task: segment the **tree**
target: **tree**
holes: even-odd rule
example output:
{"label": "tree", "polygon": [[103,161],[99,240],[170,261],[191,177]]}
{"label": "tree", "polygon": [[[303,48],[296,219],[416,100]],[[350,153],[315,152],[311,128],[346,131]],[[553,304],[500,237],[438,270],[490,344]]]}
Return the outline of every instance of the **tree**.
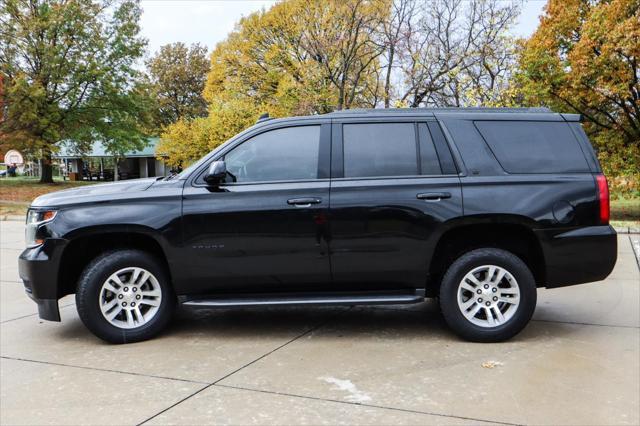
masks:
{"label": "tree", "polygon": [[385,108],[389,108],[393,99],[393,86],[392,79],[394,75],[398,70],[397,64],[398,56],[401,52],[402,48],[407,45],[403,43],[407,38],[411,30],[411,24],[418,9],[418,4],[417,0],[395,0],[391,2],[391,9],[389,18],[383,21],[380,27],[380,32],[377,37],[383,52],[382,58],[384,63],[382,73],[384,79],[383,88],[383,104]]}
{"label": "tree", "polygon": [[255,105],[245,100],[229,100],[231,101],[217,102],[209,107],[211,112],[208,117],[191,119],[181,119],[165,128],[162,134],[160,143],[157,147],[156,154],[168,164],[175,167],[180,167],[191,163],[255,122],[256,117],[260,112]]}
{"label": "tree", "polygon": [[403,81],[399,90],[399,102],[412,107],[425,106],[462,106],[496,104],[508,82],[510,70],[516,62],[515,42],[509,35],[509,30],[513,25],[519,12],[518,4],[494,0],[436,0],[421,3],[409,21],[397,49]]}
{"label": "tree", "polygon": [[[296,26],[301,32],[301,46],[321,69],[321,75],[329,81],[337,92],[337,100],[336,109],[349,109],[356,103],[367,103],[367,97],[372,94],[377,95],[378,78],[376,62],[385,49],[374,41],[373,34],[378,31],[388,17],[390,2],[382,0],[371,2],[363,0],[344,0],[339,2],[331,2],[317,1],[298,3],[300,7],[297,13],[293,15]],[[375,96],[371,106],[375,106],[377,100]],[[376,89],[371,91],[371,86]]]}
{"label": "tree", "polygon": [[158,130],[183,118],[190,119],[207,116],[207,104],[202,94],[210,67],[207,48],[196,43],[188,47],[183,43],[179,42],[162,46],[159,52],[147,61],[147,78],[151,86],[152,95],[157,105],[154,122]]}
{"label": "tree", "polygon": [[248,96],[257,103],[269,103],[276,108],[283,101],[289,107],[306,106],[299,111],[304,113],[323,112],[355,106],[373,106],[374,101],[371,96],[379,82],[373,76],[382,49],[373,41],[372,34],[383,21],[388,12],[387,1],[370,2],[362,0],[351,0],[335,2],[291,0],[274,5],[270,10],[253,14],[242,20],[235,31],[223,42],[218,45],[212,55],[212,68],[205,91],[205,96],[209,102],[223,92],[231,92],[233,96]]}
{"label": "tree", "polygon": [[40,158],[42,167],[41,182],[52,182],[51,154],[56,150],[56,143],[62,140],[71,140],[82,149],[88,147],[93,140],[101,139],[108,151],[117,154],[132,148],[140,149],[145,145],[140,121],[149,107],[148,99],[136,84],[138,73],[135,69],[135,61],[142,56],[146,41],[138,36],[141,10],[137,1],[131,0],[110,1],[72,0],[3,0],[0,4],[0,71],[5,78],[4,102],[6,110],[5,122],[0,123],[0,132],[4,142],[9,142]]}
{"label": "tree", "polygon": [[[377,72],[379,65],[377,61],[383,50],[372,38],[389,12],[388,1],[345,0],[341,2],[291,0],[274,5],[271,9],[252,14],[242,19],[231,34],[216,46],[211,56],[211,67],[203,94],[209,106],[208,124],[187,118],[168,126],[161,136],[158,153],[166,157],[169,164],[176,165],[192,162],[239,131],[254,123],[261,113],[268,112],[273,116],[301,115],[330,112],[336,109],[376,106],[380,86]],[[196,141],[197,149],[182,147],[188,131],[194,133],[189,141]]]}
{"label": "tree", "polygon": [[640,161],[640,0],[587,1],[583,0],[550,0],[545,9],[545,13],[538,28],[532,37],[525,42],[520,61],[520,72],[517,77],[521,92],[528,104],[548,106],[556,110],[580,113],[586,118],[585,127],[599,149],[599,156],[608,172],[614,174],[635,175],[637,187]]}

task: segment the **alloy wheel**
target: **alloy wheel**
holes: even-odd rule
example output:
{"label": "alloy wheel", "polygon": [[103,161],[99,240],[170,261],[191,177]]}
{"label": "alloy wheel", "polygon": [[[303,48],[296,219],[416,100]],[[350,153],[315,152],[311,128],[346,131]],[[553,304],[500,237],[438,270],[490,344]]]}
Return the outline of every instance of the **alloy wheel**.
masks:
{"label": "alloy wheel", "polygon": [[128,267],[119,270],[108,277],[102,285],[99,295],[99,305],[103,316],[112,325],[122,329],[130,329],[139,327],[149,322],[158,312],[162,299],[162,292],[159,282],[153,274],[145,269],[137,267]]}
{"label": "alloy wheel", "polygon": [[458,306],[461,312],[468,321],[480,327],[489,328],[497,327],[508,322],[513,317],[517,310],[520,302],[520,291],[517,281],[510,272],[500,266],[492,265],[484,265],[475,268],[466,274],[458,285],[457,298]]}

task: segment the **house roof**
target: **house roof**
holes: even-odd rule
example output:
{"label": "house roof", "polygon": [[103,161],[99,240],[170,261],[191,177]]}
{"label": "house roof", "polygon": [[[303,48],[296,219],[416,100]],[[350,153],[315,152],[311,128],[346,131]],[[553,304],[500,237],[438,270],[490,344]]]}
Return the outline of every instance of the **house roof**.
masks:
{"label": "house roof", "polygon": [[[101,141],[94,141],[90,150],[83,152],[79,152],[72,143],[64,141],[59,144],[60,150],[52,156],[55,158],[65,158],[70,159],[92,157],[112,157],[114,156],[106,151]],[[138,151],[134,150],[128,151],[124,154],[124,158],[155,157],[156,147],[159,141],[159,137],[147,138],[147,144],[143,149]]]}

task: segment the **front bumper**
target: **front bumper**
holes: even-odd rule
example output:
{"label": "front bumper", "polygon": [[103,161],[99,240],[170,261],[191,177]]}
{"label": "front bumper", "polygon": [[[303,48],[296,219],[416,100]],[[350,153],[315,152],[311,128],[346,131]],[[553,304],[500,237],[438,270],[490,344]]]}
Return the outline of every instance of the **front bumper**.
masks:
{"label": "front bumper", "polygon": [[27,295],[38,304],[38,312],[41,319],[52,321],[60,321],[60,317],[58,305],[58,300],[61,296],[59,285],[59,268],[63,250],[67,243],[65,239],[48,238],[42,245],[24,250],[18,258],[19,275],[24,285]]}
{"label": "front bumper", "polygon": [[546,267],[546,287],[551,288],[567,286],[603,280],[613,271],[617,258],[617,234],[610,225],[585,227],[558,234],[550,234],[544,231],[537,231],[543,250]]}

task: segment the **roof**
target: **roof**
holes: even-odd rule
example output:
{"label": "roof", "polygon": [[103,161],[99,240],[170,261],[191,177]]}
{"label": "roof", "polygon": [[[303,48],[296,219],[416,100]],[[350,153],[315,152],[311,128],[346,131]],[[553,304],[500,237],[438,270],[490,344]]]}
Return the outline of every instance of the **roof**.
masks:
{"label": "roof", "polygon": [[[80,152],[68,141],[64,141],[59,144],[60,150],[52,156],[55,158],[75,158],[98,157],[112,157],[114,156],[106,151],[101,141],[94,141],[90,150],[84,152]],[[155,153],[156,147],[159,141],[159,137],[147,138],[147,144],[143,149],[138,151],[134,150],[128,151],[124,154],[124,158],[155,157]]]}

